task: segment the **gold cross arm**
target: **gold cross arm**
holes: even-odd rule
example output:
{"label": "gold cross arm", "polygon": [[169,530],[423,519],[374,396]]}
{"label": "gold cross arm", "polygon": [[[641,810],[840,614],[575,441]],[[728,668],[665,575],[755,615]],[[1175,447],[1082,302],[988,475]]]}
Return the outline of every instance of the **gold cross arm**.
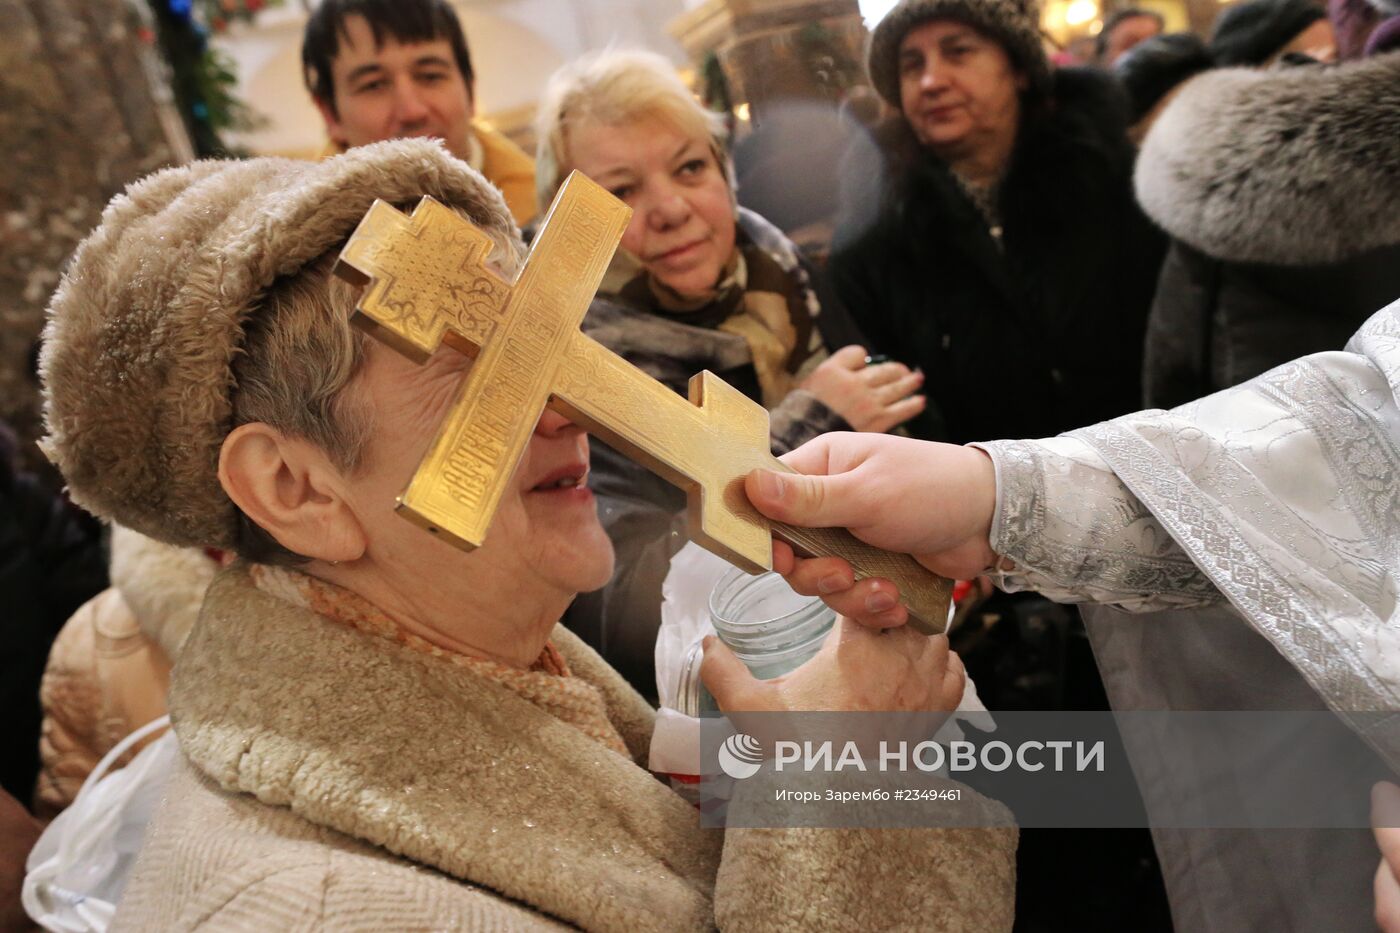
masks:
{"label": "gold cross arm", "polygon": [[545,406],[557,410],[615,448],[687,492],[690,536],[704,547],[751,573],[771,569],[771,537],[787,541],[802,556],[841,556],[851,563],[858,579],[879,576],[896,582],[916,628],[930,634],[944,631],[952,583],[929,572],[911,558],[871,548],[843,529],[807,529],[771,523],[753,508],[743,490],[743,478],[755,468],[791,471],[771,453],[767,410],[707,371],[691,379],[689,401],[584,334],[579,327],[631,215],[627,207],[590,179],[574,171],[557,194],[515,284],[506,283],[486,265],[493,243],[484,233],[435,200],[424,196],[410,216],[381,201],[372,206],[341,253],[335,272],[366,289],[352,319],[355,324],[416,361],[426,359],[444,342],[476,358],[460,393],[398,505],[401,515],[462,548],[479,546]]}

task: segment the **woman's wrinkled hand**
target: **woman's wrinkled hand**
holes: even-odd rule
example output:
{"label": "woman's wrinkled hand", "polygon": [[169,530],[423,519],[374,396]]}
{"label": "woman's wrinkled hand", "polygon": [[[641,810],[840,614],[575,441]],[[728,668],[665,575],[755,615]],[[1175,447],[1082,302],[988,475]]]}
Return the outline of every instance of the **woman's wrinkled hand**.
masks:
{"label": "woman's wrinkled hand", "polygon": [[813,370],[801,386],[838,414],[857,431],[883,433],[924,411],[927,397],[916,393],[923,383],[923,374],[895,361],[866,364],[867,352],[862,346],[850,345],[837,351]]}
{"label": "woman's wrinkled hand", "polygon": [[883,631],[866,627],[840,617],[817,654],[795,671],[766,681],[758,680],[728,647],[712,636],[706,640],[701,678],[723,712],[850,711],[944,712],[956,709],[962,697],[966,677],[961,660],[950,649],[946,636],[924,637],[907,626]]}

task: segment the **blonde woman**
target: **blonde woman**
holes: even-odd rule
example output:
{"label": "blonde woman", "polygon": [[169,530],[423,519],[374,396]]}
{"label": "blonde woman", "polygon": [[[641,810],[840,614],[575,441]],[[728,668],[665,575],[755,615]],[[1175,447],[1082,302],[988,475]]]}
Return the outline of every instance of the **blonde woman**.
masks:
{"label": "blonde woman", "polygon": [[[542,204],[548,204],[569,171],[577,169],[601,184],[634,209],[621,248],[585,325],[594,337],[681,393],[694,373],[710,369],[770,410],[773,451],[781,453],[830,430],[887,431],[923,410],[922,375],[898,363],[870,363],[861,345],[833,346],[829,336],[852,333],[850,325],[818,302],[809,270],[790,241],[760,216],[738,207],[718,116],[700,106],[664,58],[644,52],[608,52],[579,60],[553,75],[540,109],[536,179]],[[652,660],[662,578],[681,538],[682,493],[601,445],[596,455],[592,482],[601,499],[600,513],[621,559],[619,575],[609,586],[582,599],[570,612],[569,623],[647,694],[655,690]]]}

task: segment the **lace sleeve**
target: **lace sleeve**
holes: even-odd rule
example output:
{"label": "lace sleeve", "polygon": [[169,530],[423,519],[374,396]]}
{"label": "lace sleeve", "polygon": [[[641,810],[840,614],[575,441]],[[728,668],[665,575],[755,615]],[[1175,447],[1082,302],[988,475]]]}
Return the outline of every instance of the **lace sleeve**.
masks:
{"label": "lace sleeve", "polygon": [[990,539],[994,551],[1015,563],[1015,569],[992,574],[999,587],[1008,591],[1034,590],[1060,602],[1090,602],[1110,604],[1133,612],[1204,605],[1220,601],[1223,597],[1143,505],[1118,479],[1103,458],[1079,438],[1065,436],[1037,441],[999,441],[977,445],[993,459],[997,480],[997,499]]}

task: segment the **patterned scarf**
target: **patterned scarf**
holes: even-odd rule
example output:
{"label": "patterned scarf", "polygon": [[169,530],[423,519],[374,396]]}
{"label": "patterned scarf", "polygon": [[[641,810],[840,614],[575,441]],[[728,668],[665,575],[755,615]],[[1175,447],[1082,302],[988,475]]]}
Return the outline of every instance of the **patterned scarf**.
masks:
{"label": "patterned scarf", "polygon": [[630,753],[610,719],[602,693],[593,685],[572,676],[564,656],[548,641],[539,657],[527,671],[489,660],[465,655],[439,647],[406,630],[377,607],[348,590],[287,568],[256,564],[249,569],[251,578],[260,591],[311,611],[328,620],[347,625],[363,633],[445,661],[505,687],[542,710],[630,760]]}
{"label": "patterned scarf", "polygon": [[715,329],[741,336],[748,343],[766,408],[776,407],[827,355],[815,323],[820,308],[793,245],[779,231],[753,213],[740,209],[735,249],[713,293],[696,299],[682,296],[653,278],[636,258],[620,254],[600,291],[634,307],[647,308],[691,326]]}

